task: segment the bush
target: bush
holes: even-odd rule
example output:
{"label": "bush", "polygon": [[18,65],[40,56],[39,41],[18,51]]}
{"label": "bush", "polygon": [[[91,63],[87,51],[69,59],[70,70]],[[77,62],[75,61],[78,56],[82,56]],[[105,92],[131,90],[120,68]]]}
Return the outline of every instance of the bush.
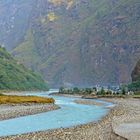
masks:
{"label": "bush", "polygon": [[86,88],[85,91],[86,94],[90,94],[94,91],[90,88]]}
{"label": "bush", "polygon": [[64,87],[60,87],[59,89],[59,93],[62,93],[63,94],[65,90],[65,88]]}
{"label": "bush", "polygon": [[73,89],[73,93],[74,93],[78,94],[80,91],[80,89],[76,87],[74,88]]}

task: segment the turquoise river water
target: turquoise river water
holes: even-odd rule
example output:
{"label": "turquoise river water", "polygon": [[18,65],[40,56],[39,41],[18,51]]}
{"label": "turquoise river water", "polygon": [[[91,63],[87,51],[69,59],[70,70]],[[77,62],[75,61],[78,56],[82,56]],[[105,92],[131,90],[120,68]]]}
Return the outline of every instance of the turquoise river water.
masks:
{"label": "turquoise river water", "polygon": [[[31,115],[23,117],[16,118],[2,121],[0,121],[0,136],[6,136],[20,134],[32,132],[41,131],[52,129],[69,127],[77,125],[82,124],[88,123],[93,121],[97,121],[107,114],[108,110],[110,110],[105,107],[112,105],[111,103],[106,102],[98,100],[96,100],[96,101],[105,103],[104,104],[104,106],[86,105],[78,104],[74,103],[74,100],[79,98],[68,97],[56,96],[49,96],[52,97],[55,99],[57,105],[61,107],[61,109],[56,110],[44,113],[37,114],[35,115]],[[46,92],[34,93],[34,95],[46,97],[50,93],[55,92],[53,89],[52,91]],[[26,94],[29,95],[29,93]]]}

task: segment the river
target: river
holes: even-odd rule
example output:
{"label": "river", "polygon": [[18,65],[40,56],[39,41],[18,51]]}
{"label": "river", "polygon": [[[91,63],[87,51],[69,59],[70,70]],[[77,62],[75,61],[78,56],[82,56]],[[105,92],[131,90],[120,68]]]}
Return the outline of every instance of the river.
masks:
{"label": "river", "polygon": [[[76,125],[88,123],[93,121],[97,121],[107,114],[109,110],[108,108],[105,107],[112,105],[111,104],[111,103],[104,102],[104,106],[89,105],[85,105],[79,104],[74,103],[74,100],[80,98],[72,97],[53,96],[49,96],[48,94],[56,91],[50,91],[48,92],[32,93],[32,95],[42,96],[45,97],[53,97],[55,100],[57,105],[61,107],[61,109],[56,110],[44,113],[43,113],[32,115],[17,118],[1,121],[0,122],[0,136],[6,136],[20,134],[26,133],[39,131],[43,131],[51,129],[61,128],[74,126]],[[103,102],[103,101],[96,100],[96,101]],[[28,95],[29,95],[29,93],[25,94]]]}

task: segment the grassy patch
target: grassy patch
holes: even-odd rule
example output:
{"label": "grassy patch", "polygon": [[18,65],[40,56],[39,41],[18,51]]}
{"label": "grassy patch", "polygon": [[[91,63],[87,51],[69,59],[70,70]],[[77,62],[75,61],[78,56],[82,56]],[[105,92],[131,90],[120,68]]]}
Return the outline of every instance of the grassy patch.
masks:
{"label": "grassy patch", "polygon": [[2,95],[1,93],[0,100],[0,104],[10,104],[15,103],[13,104],[28,103],[54,103],[54,99],[52,98],[48,98],[33,96],[16,96]]}

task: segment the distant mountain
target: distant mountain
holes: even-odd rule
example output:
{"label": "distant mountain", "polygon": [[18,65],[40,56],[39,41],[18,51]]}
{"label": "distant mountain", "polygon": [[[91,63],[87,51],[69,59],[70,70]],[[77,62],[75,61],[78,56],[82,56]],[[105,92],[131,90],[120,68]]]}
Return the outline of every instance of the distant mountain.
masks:
{"label": "distant mountain", "polygon": [[29,70],[22,65],[18,62],[14,60],[12,56],[8,53],[7,53],[5,49],[0,47],[0,90],[47,90],[47,88],[46,83],[42,80],[41,76],[35,73],[30,70]]}
{"label": "distant mountain", "polygon": [[0,5],[0,23],[1,27],[0,38],[1,43],[11,52],[20,63],[31,69],[42,73],[43,77],[48,80],[49,84],[53,87],[57,87],[62,85],[71,86],[75,85],[78,86],[88,86],[96,84],[103,84],[101,85],[127,83],[131,81],[131,73],[135,65],[139,58],[140,54],[140,0],[64,0],[27,0],[29,1],[21,0],[1,0]]}

